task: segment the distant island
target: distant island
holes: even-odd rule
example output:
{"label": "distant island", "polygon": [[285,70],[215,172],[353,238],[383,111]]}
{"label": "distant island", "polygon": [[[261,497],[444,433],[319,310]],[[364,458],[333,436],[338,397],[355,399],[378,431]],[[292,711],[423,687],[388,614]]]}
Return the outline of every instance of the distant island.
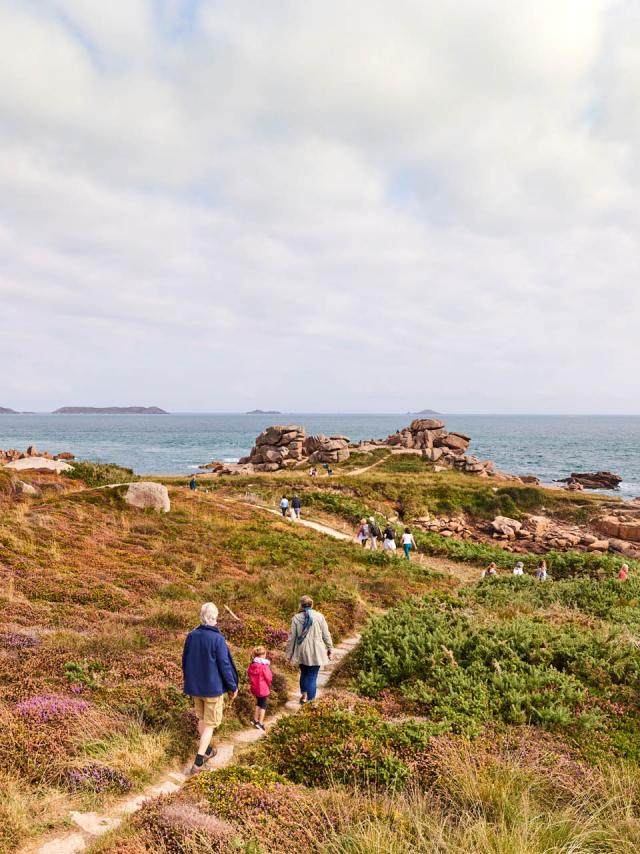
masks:
{"label": "distant island", "polygon": [[418,411],[409,413],[407,414],[420,415],[439,415],[440,413],[432,409],[423,409]]}
{"label": "distant island", "polygon": [[2,407],[0,407],[0,414],[19,414],[18,412],[10,408]]}
{"label": "distant island", "polygon": [[156,415],[169,414],[164,410],[155,406],[148,407],[140,406],[114,407],[89,407],[67,406],[55,410],[52,414],[143,414],[147,415],[149,414]]}
{"label": "distant island", "polygon": [[245,414],[272,415],[278,415],[283,414],[279,411],[275,410],[269,410],[255,409],[245,413]]}

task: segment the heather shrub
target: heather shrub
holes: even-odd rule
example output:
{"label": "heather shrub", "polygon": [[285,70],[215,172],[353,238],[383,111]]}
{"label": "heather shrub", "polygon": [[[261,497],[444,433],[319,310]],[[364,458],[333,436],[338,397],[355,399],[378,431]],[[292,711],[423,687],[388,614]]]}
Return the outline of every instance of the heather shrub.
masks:
{"label": "heather shrub", "polygon": [[18,704],[15,710],[18,715],[36,722],[42,723],[80,716],[90,708],[90,703],[75,698],[49,694],[32,697]]}
{"label": "heather shrub", "polygon": [[72,470],[63,472],[64,477],[74,480],[82,480],[87,487],[97,487],[112,484],[128,483],[138,479],[133,470],[113,464],[94,463],[86,461],[73,461]]}
{"label": "heather shrub", "polygon": [[93,762],[80,766],[67,768],[63,773],[61,781],[65,787],[73,791],[87,791],[100,794],[105,792],[120,793],[127,793],[131,788],[132,784],[130,779],[123,773],[103,764]]}
{"label": "heather shrub", "polygon": [[217,771],[201,773],[188,784],[186,793],[200,798],[217,817],[234,825],[245,841],[247,851],[268,854],[289,854],[293,851],[321,851],[323,842],[334,829],[341,827],[341,818],[330,795],[325,791],[312,790],[288,783],[278,774],[263,768],[246,768],[239,765]]}
{"label": "heather shrub", "polygon": [[261,743],[258,752],[259,760],[296,783],[311,786],[325,786],[337,783],[374,788],[402,788],[409,779],[414,762],[414,755],[425,748],[430,734],[438,729],[410,721],[400,724],[387,723],[372,705],[352,697],[330,696],[305,707],[299,714],[280,719]]}
{"label": "heather shrub", "polygon": [[237,829],[229,823],[202,810],[197,804],[167,797],[161,797],[149,802],[136,815],[133,824],[136,830],[142,834],[150,848],[163,854],[221,854],[242,848]]}

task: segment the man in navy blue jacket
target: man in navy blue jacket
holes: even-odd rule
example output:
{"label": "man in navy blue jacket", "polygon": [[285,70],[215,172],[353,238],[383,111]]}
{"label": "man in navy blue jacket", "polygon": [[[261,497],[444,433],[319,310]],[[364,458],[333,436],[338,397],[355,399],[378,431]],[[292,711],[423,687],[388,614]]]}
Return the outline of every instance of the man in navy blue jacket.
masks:
{"label": "man in navy blue jacket", "polygon": [[238,692],[238,674],[231,654],[224,637],[216,626],[219,609],[212,603],[205,603],[201,609],[200,617],[201,623],[199,627],[189,633],[186,639],[183,652],[182,665],[184,680],[184,693],[192,697],[199,722],[200,741],[197,755],[191,770],[192,774],[202,769],[206,763],[217,753],[211,743],[214,731],[221,725],[222,721],[225,693],[231,693],[234,699]]}

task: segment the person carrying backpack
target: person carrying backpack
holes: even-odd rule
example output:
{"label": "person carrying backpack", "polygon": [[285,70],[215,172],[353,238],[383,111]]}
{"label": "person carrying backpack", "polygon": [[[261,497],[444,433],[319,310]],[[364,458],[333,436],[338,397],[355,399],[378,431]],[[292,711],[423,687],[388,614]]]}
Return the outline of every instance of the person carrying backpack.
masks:
{"label": "person carrying backpack", "polygon": [[371,550],[377,550],[377,546],[378,540],[381,536],[381,532],[379,527],[376,522],[374,517],[370,515],[369,520],[369,532],[370,536],[371,544],[370,546]]}
{"label": "person carrying backpack", "polygon": [[384,531],[383,548],[386,551],[396,551],[395,531],[391,525],[387,525]]}

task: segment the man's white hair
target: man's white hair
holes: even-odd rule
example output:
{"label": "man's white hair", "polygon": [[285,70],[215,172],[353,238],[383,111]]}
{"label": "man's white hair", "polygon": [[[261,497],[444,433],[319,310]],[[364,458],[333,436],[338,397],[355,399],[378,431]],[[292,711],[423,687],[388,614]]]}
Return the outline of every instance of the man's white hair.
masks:
{"label": "man's white hair", "polygon": [[218,616],[218,607],[213,603],[210,602],[203,604],[200,613],[200,620],[202,625],[208,625],[212,626],[216,625]]}

